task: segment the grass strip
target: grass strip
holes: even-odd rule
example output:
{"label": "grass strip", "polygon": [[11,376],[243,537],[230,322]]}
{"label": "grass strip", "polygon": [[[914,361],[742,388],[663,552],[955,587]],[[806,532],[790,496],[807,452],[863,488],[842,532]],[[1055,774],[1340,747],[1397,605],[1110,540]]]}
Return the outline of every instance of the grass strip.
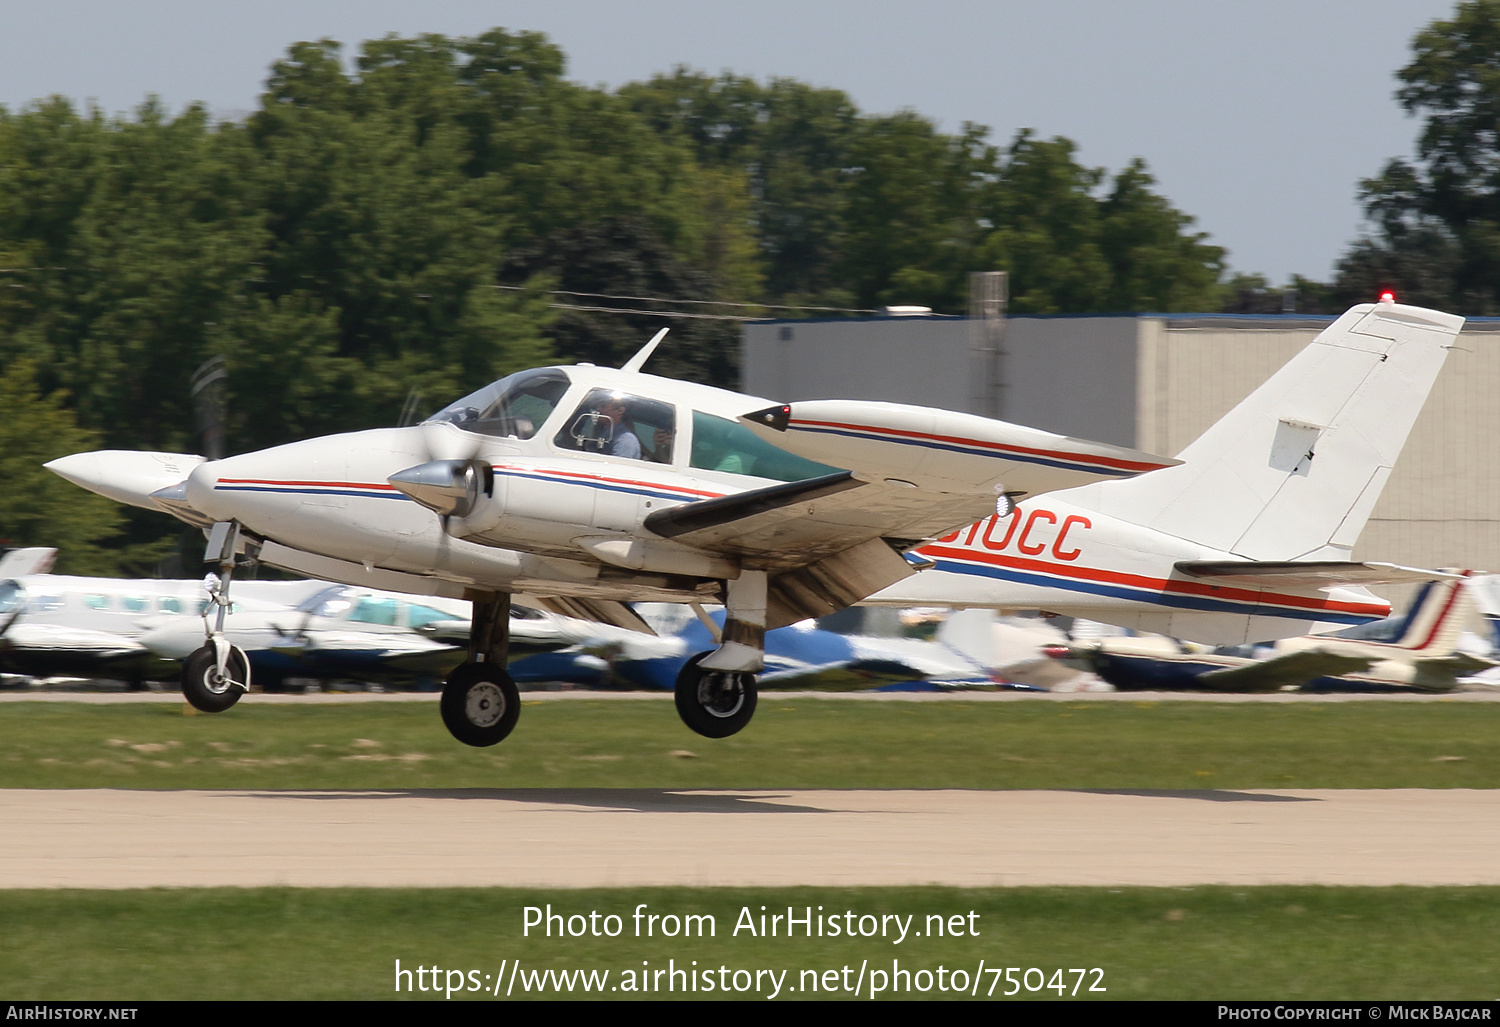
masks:
{"label": "grass strip", "polygon": [[[1232,999],[1493,1000],[1500,987],[1500,888],[1358,888],[1269,886],[1256,888],[877,888],[519,890],[515,889],[248,889],[0,892],[0,976],[7,1000],[328,999],[407,999],[450,1000],[505,1000],[530,998],[739,998],[768,999],[774,980],[755,971],[785,972],[777,999],[852,998],[856,975],[864,968],[859,997],[869,999],[875,971],[887,973],[882,999],[1003,998],[1007,989],[1035,1002],[1102,999]],[[884,922],[886,937],[785,936],[759,936],[761,911],[830,918],[871,929]],[[666,918],[653,923],[655,937],[635,937],[632,913],[643,905],[643,916],[713,916],[713,937],[660,937]],[[560,937],[570,916],[579,930],[592,911],[600,932],[618,924],[619,937]],[[559,916],[550,939],[537,927],[523,937],[526,906],[547,910]],[[930,915],[960,926],[960,936],[922,934]],[[890,916],[911,917],[908,936],[897,944]],[[586,991],[577,970],[593,971],[596,989]],[[746,915],[757,923],[756,933],[733,929]],[[555,971],[568,971],[571,986],[560,985]]]}
{"label": "grass strip", "polygon": [[185,716],[178,706],[28,703],[0,706],[0,788],[135,788],[374,789],[496,787],[783,788],[1500,788],[1500,706],[1453,703],[1349,703],[1268,705],[1155,702],[1117,703],[867,703],[765,697],[754,721],[742,734],[718,741],[695,736],[677,721],[670,704],[599,701],[527,703],[515,734],[490,750],[464,747],[445,733],[434,706],[395,703],[243,706],[216,716]]}

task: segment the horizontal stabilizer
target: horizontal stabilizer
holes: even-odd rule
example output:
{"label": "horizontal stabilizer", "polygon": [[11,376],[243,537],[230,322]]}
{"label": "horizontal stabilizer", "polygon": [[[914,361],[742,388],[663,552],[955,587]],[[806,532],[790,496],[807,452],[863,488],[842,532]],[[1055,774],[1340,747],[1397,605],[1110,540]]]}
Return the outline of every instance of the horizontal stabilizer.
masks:
{"label": "horizontal stabilizer", "polygon": [[1437,659],[1419,659],[1416,663],[1420,675],[1423,670],[1438,670],[1456,677],[1464,676],[1478,673],[1500,665],[1496,661],[1461,651],[1457,651],[1445,657]]}
{"label": "horizontal stabilizer", "polygon": [[1297,687],[1321,677],[1330,677],[1367,670],[1378,661],[1376,657],[1346,655],[1310,650],[1305,650],[1251,663],[1247,665],[1205,672],[1196,679],[1200,684],[1218,691],[1243,693],[1274,692],[1286,687]]}
{"label": "horizontal stabilizer", "polygon": [[1463,574],[1382,563],[1333,561],[1278,562],[1256,561],[1179,561],[1174,565],[1176,570],[1189,576],[1218,583],[1284,589],[1303,589],[1324,588],[1342,585],[1370,585],[1461,579]]}
{"label": "horizontal stabilizer", "polygon": [[792,403],[746,414],[739,419],[766,441],[805,458],[848,469],[866,481],[895,481],[947,493],[1004,491],[1032,495],[1108,480],[1117,480],[1174,465],[1179,461],[1111,445],[1078,439],[969,414],[901,404],[843,400],[818,400]]}

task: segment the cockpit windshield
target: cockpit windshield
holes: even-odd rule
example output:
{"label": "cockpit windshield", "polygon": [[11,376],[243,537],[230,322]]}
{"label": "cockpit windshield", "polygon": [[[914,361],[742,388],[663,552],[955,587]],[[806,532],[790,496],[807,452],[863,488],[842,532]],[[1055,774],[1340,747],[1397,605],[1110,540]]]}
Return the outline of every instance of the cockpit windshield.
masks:
{"label": "cockpit windshield", "polygon": [[492,436],[530,439],[536,434],[563,396],[570,384],[565,372],[554,367],[519,372],[493,383],[446,407],[426,419],[425,423],[452,423],[464,430]]}

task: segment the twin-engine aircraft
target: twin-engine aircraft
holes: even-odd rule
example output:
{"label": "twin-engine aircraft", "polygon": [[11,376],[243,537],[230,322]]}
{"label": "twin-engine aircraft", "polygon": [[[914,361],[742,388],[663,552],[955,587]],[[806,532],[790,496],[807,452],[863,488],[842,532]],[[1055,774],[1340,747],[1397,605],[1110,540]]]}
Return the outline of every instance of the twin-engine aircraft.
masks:
{"label": "twin-engine aircraft", "polygon": [[[505,669],[507,608],[514,593],[561,612],[649,631],[627,602],[662,601],[726,606],[727,620],[712,629],[717,646],[689,660],[676,681],[676,709],[690,729],[712,738],[735,734],[754,714],[766,630],[868,601],[1071,611],[1076,600],[1103,621],[1163,611],[1178,633],[1240,641],[1303,634],[1316,622],[1384,617],[1389,605],[1364,591],[1333,588],[1334,583],[1409,579],[1422,573],[1346,559],[1463,319],[1387,302],[1353,308],[1178,460],[964,414],[897,404],[833,400],[785,404],[640,373],[665,330],[618,370],[584,364],[518,372],[459,400],[416,426],[330,436],[214,461],[183,454],[99,452],[60,458],[47,467],[87,489],[209,529],[209,553],[222,569],[217,597],[226,599],[237,552],[322,579],[473,601],[469,657],[448,677],[441,702],[444,724],[467,745],[492,745],[510,733],[519,711],[518,693]],[[245,689],[244,659],[215,629],[184,671],[184,695],[200,709],[227,710]],[[1036,500],[1067,490],[1071,503]]]}

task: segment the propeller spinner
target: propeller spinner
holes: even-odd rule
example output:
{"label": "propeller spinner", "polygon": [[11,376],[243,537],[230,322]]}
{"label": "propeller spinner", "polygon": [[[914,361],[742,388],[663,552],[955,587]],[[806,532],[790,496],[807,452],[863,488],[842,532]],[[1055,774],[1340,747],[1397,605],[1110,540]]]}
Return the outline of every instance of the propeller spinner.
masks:
{"label": "propeller spinner", "polygon": [[465,517],[472,511],[482,493],[487,491],[486,477],[490,472],[489,466],[481,461],[470,459],[466,460],[433,460],[398,472],[388,477],[390,484],[413,500],[445,518],[452,516]]}

